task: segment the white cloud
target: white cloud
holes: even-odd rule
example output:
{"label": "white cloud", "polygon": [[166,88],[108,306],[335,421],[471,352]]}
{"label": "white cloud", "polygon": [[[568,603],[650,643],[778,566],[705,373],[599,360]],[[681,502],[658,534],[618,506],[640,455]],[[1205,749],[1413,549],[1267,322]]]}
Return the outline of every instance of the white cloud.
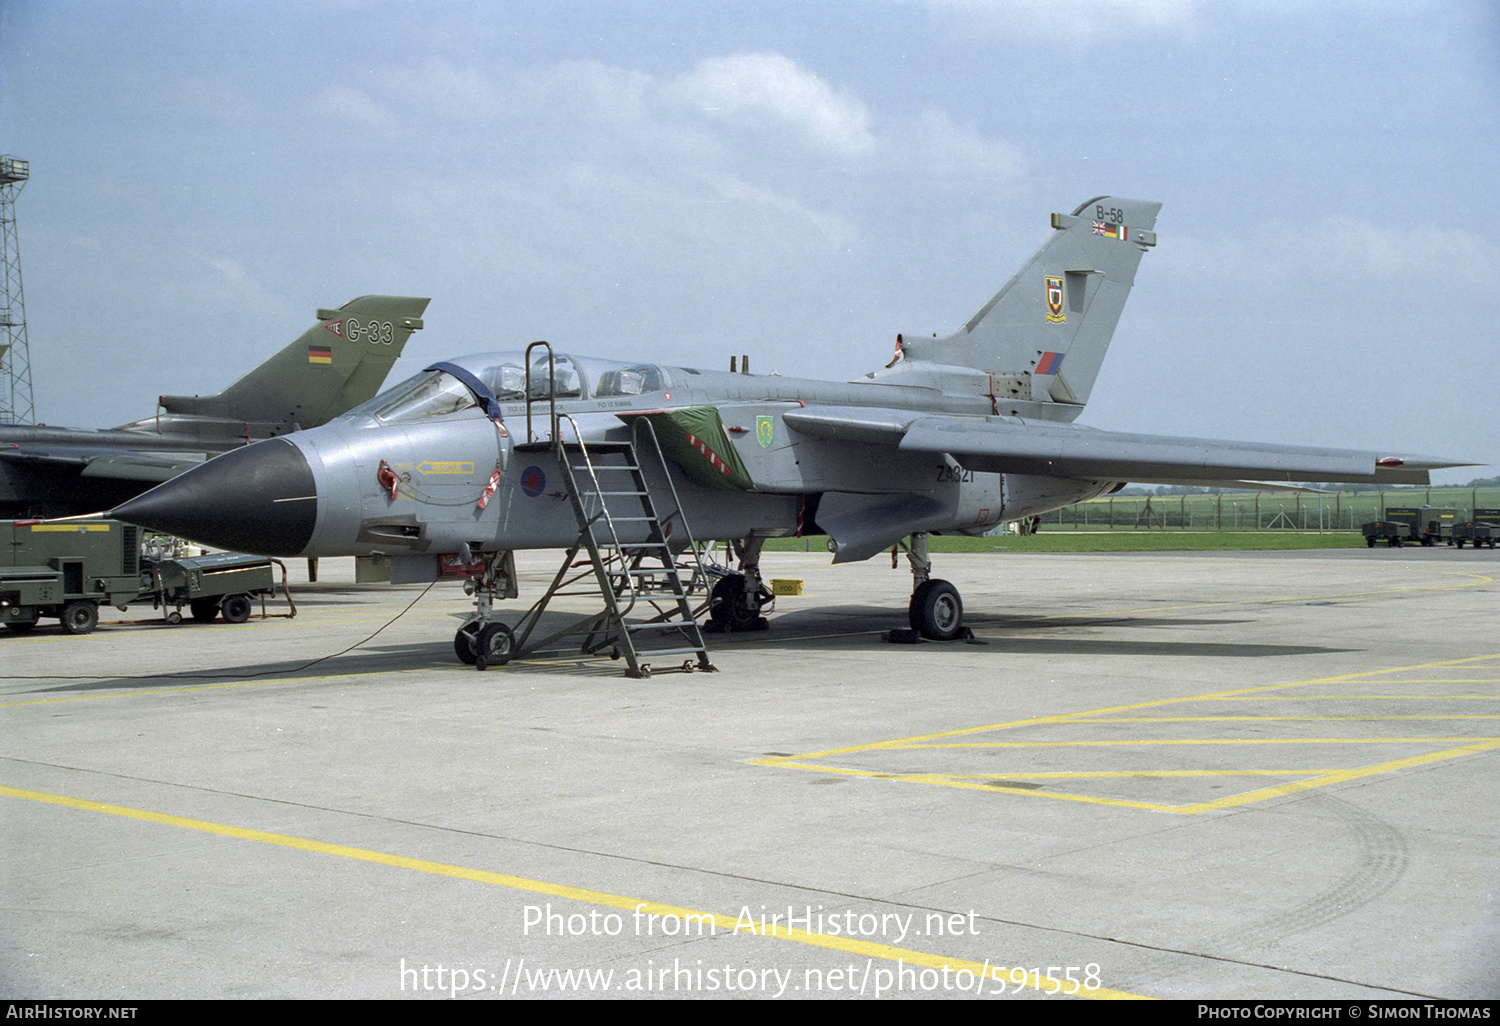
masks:
{"label": "white cloud", "polygon": [[595,61],[569,61],[550,66],[523,71],[516,78],[515,112],[562,108],[570,111],[617,121],[634,121],[644,116],[648,90],[653,86],[653,78],[642,72],[614,67]]}
{"label": "white cloud", "polygon": [[1015,179],[1025,171],[1025,160],[1020,148],[1003,141],[985,137],[974,126],[956,123],[943,111],[928,106],[916,119],[898,126],[885,140],[895,161],[909,173],[933,178],[967,182],[1000,178]]}
{"label": "white cloud", "polygon": [[418,106],[425,115],[451,120],[488,120],[503,110],[502,95],[485,73],[473,68],[457,68],[445,61],[433,60],[419,66],[387,68],[383,74],[386,79],[384,90],[398,97],[404,104]]}
{"label": "white cloud", "polygon": [[1170,238],[1170,248],[1164,244],[1161,263],[1183,273],[1240,278],[1264,284],[1361,278],[1400,283],[1485,285],[1500,256],[1500,247],[1475,232],[1426,224],[1411,226],[1379,225],[1346,215],[1333,215],[1311,223],[1266,223],[1245,234],[1206,238]]}
{"label": "white cloud", "polygon": [[799,67],[793,60],[779,53],[752,53],[704,59],[691,71],[677,78],[662,91],[665,96],[693,106],[714,119],[731,123],[778,124],[790,127],[806,143],[819,150],[851,156],[869,152],[876,144],[870,129],[870,114],[862,102],[849,93],[837,91],[820,77]]}
{"label": "white cloud", "polygon": [[781,194],[751,185],[732,176],[721,176],[712,180],[710,184],[725,199],[744,206],[751,210],[762,209],[812,224],[826,241],[836,247],[842,248],[854,244],[859,233],[852,224],[840,217],[815,211]]}
{"label": "white cloud", "polygon": [[201,258],[220,273],[220,280],[205,282],[200,288],[206,295],[202,299],[225,308],[259,318],[275,318],[288,316],[294,309],[287,300],[272,293],[255,281],[237,261],[229,258]]}
{"label": "white cloud", "polygon": [[312,113],[346,121],[360,127],[388,131],[396,128],[397,120],[394,114],[364,91],[342,87],[330,87],[322,91],[309,102],[308,107]]}
{"label": "white cloud", "polygon": [[940,15],[959,20],[971,30],[1058,41],[1076,45],[1154,35],[1194,36],[1200,28],[1201,0],[925,0],[929,8]]}
{"label": "white cloud", "polygon": [[[1025,171],[1020,149],[932,106],[911,116],[879,120],[859,98],[779,53],[752,53],[708,58],[677,77],[663,77],[593,61],[572,61],[492,73],[431,63],[382,74],[370,82],[375,98],[356,90],[328,91],[322,102],[352,121],[371,123],[393,110],[416,140],[428,125],[459,117],[485,118],[492,130],[473,134],[467,175],[393,183],[382,178],[340,187],[341,202],[392,209],[414,226],[409,234],[442,237],[444,244],[491,255],[509,270],[517,253],[552,266],[618,245],[638,253],[642,239],[670,240],[668,262],[731,264],[741,276],[757,263],[775,265],[790,258],[819,260],[861,249],[871,198],[895,182],[903,195],[900,216],[913,216],[924,205],[978,197],[984,203]],[[449,210],[463,211],[458,222],[437,229]]]}
{"label": "white cloud", "polygon": [[546,161],[549,148],[580,133],[591,160],[620,164],[672,166],[696,175],[743,177],[747,166],[770,154],[781,171],[795,171],[800,160],[841,160],[852,171],[900,174],[922,182],[985,183],[1018,177],[1026,168],[1022,150],[930,106],[914,117],[879,122],[862,100],[780,53],[764,52],[706,58],[678,77],[662,80],[640,71],[589,61],[570,61],[516,71],[503,78],[440,61],[384,70],[367,90],[342,87],[326,89],[311,102],[313,110],[367,128],[394,130],[399,122],[481,120],[537,134],[530,156]]}
{"label": "white cloud", "polygon": [[1413,277],[1441,279],[1486,285],[1500,256],[1500,247],[1476,234],[1464,230],[1426,225],[1404,228],[1374,225],[1351,217],[1338,216],[1325,219],[1301,237],[1291,251],[1294,255],[1300,250],[1308,261],[1353,269],[1383,280]]}

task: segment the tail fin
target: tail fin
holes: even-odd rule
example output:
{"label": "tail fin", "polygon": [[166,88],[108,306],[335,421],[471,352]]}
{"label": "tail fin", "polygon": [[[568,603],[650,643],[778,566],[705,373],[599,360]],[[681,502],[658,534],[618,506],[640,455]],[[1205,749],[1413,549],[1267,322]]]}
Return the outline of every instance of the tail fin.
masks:
{"label": "tail fin", "polygon": [[992,395],[1008,394],[1017,398],[1074,407],[1072,411],[1058,411],[1070,420],[1088,399],[1144,252],[1156,244],[1154,225],[1161,203],[1100,196],[1081,205],[1070,215],[1053,213],[1051,223],[1056,232],[1037,252],[960,330],[947,338],[903,342],[905,359],[974,369],[992,375]]}
{"label": "tail fin", "polygon": [[162,396],[159,403],[166,413],[194,419],[229,421],[242,426],[254,437],[265,437],[318,426],[375,396],[412,332],[422,327],[421,317],[430,300],[422,297],[365,296],[351,301],[335,310],[318,309],[318,324],[216,396]]}

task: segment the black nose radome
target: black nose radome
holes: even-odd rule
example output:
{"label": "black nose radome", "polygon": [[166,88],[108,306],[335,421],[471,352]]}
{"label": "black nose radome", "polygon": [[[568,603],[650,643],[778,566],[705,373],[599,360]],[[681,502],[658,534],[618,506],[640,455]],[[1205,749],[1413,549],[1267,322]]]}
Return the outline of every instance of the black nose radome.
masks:
{"label": "black nose radome", "polygon": [[263,555],[290,556],[300,554],[310,541],[316,522],[316,484],[311,468],[299,447],[284,439],[271,439],[225,453],[115,508],[110,515],[133,524],[216,547]]}

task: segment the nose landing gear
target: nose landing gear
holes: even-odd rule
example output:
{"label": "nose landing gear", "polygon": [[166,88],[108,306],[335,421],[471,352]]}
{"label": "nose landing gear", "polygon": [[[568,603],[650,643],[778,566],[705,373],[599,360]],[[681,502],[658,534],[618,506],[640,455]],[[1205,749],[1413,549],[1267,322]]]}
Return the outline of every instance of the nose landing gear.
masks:
{"label": "nose landing gear", "polygon": [[489,556],[482,574],[465,579],[465,591],[475,597],[475,611],[455,633],[453,650],[460,661],[482,671],[493,665],[505,665],[515,652],[515,638],[510,628],[500,621],[491,619],[492,604],[495,599],[515,598],[518,593],[512,552],[505,551]]}

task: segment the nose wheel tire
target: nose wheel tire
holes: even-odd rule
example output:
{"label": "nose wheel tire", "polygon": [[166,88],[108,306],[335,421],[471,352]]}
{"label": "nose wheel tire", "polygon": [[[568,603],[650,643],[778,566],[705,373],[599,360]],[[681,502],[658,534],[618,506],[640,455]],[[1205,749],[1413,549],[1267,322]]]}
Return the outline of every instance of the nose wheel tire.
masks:
{"label": "nose wheel tire", "polygon": [[505,624],[498,622],[491,622],[481,629],[475,642],[475,665],[477,670],[484,670],[490,665],[505,665],[510,659],[514,650],[514,635]]}
{"label": "nose wheel tire", "polygon": [[909,608],[909,621],[912,629],[918,631],[923,638],[934,641],[951,641],[963,636],[963,612],[961,598],[957,589],[945,580],[931,579],[918,586],[912,597]]}
{"label": "nose wheel tire", "polygon": [[471,666],[475,664],[477,635],[482,624],[478,621],[465,624],[459,628],[454,637],[454,650],[457,657],[461,662]]}
{"label": "nose wheel tire", "polygon": [[513,633],[506,625],[497,621],[486,623],[477,620],[466,624],[457,631],[454,638],[454,651],[460,661],[480,669],[493,665],[504,665],[513,657],[515,645]]}

